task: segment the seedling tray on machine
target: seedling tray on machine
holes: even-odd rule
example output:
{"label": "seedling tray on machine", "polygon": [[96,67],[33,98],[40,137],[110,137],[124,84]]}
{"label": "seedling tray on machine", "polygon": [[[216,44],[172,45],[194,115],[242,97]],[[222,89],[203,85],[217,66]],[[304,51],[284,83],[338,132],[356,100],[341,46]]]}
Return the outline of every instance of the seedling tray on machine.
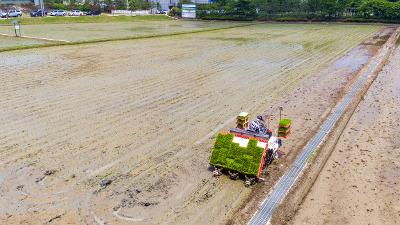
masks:
{"label": "seedling tray on machine", "polygon": [[[210,164],[218,168],[222,168],[226,170],[239,173],[243,175],[258,177],[260,176],[265,159],[266,150],[268,141],[264,142],[259,138],[237,134],[227,133],[229,134],[220,134],[217,136],[210,160]],[[241,139],[248,139],[247,147],[242,147],[239,143],[235,143],[234,140],[235,137]]]}

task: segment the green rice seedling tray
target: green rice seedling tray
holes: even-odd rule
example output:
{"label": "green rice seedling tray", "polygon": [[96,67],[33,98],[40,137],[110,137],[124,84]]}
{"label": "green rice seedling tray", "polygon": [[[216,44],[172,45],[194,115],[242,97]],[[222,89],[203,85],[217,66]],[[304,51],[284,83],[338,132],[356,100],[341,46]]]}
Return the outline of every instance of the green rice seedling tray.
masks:
{"label": "green rice seedling tray", "polygon": [[285,119],[281,119],[279,123],[279,127],[283,127],[286,128],[290,127],[292,122],[291,119],[283,118]]}
{"label": "green rice seedling tray", "polygon": [[260,166],[263,160],[264,149],[257,146],[258,140],[254,139],[249,139],[247,147],[242,147],[237,143],[232,142],[234,135],[229,133],[227,134],[219,134],[216,139],[211,156],[210,160],[210,164],[214,166],[219,167],[240,173],[245,175],[258,176],[259,174]]}

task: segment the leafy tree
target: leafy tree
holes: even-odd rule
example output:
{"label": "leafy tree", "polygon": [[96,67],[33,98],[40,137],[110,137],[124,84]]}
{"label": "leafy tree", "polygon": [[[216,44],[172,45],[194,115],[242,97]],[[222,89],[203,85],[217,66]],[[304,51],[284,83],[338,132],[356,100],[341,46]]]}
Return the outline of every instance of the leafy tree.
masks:
{"label": "leafy tree", "polygon": [[205,6],[198,5],[198,15],[210,18],[249,20],[260,18],[270,18],[270,19],[286,17],[297,18],[320,19],[336,19],[344,17],[358,17],[395,20],[400,20],[400,0],[216,0],[216,3]]}
{"label": "leafy tree", "polygon": [[176,7],[173,7],[168,13],[169,16],[176,17],[181,16],[181,12],[182,13],[180,8]]}
{"label": "leafy tree", "polygon": [[145,0],[129,0],[129,9],[132,10],[146,10],[150,9],[150,5],[151,6],[149,2]]}
{"label": "leafy tree", "polygon": [[399,20],[400,18],[400,3],[398,2],[391,2],[383,0],[366,0],[360,5],[359,10],[361,14],[362,15],[367,18],[380,18],[394,20]]}
{"label": "leafy tree", "polygon": [[235,0],[233,1],[229,1],[227,5],[225,7],[226,12],[231,18],[236,19],[252,19],[256,18],[256,11],[255,6],[252,1],[248,0]]}
{"label": "leafy tree", "polygon": [[123,10],[127,8],[126,1],[127,0],[114,0],[113,2],[114,8],[115,6],[115,9],[119,10]]}

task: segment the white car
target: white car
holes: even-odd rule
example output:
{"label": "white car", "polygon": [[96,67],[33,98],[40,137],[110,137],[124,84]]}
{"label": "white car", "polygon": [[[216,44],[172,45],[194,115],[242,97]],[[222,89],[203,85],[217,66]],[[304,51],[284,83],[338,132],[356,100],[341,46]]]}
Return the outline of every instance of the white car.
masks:
{"label": "white car", "polygon": [[0,17],[3,18],[7,18],[8,17],[8,13],[4,11],[1,11],[0,9]]}
{"label": "white car", "polygon": [[68,14],[63,10],[53,10],[50,14],[50,16],[65,16]]}
{"label": "white car", "polygon": [[67,14],[70,16],[83,16],[84,15],[82,11],[78,10],[73,10]]}
{"label": "white car", "polygon": [[22,11],[20,10],[16,10],[16,9],[14,10],[9,10],[8,13],[8,17],[18,17],[22,16]]}

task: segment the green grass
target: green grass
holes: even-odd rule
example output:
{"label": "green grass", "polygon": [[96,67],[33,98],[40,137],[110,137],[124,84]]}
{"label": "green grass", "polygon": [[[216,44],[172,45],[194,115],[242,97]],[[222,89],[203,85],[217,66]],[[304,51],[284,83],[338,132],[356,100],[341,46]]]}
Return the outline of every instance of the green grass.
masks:
{"label": "green grass", "polygon": [[0,20],[0,25],[10,25],[12,20],[18,20],[22,24],[58,24],[81,23],[94,23],[123,22],[146,21],[161,21],[170,20],[170,18],[166,16],[162,15],[157,15],[135,16],[109,16],[103,15],[101,16],[92,16],[70,17],[53,17],[47,16],[49,17],[37,17],[31,18],[33,17],[12,18]]}
{"label": "green grass", "polygon": [[234,135],[232,134],[219,134],[217,137],[210,160],[210,164],[216,166],[235,171],[245,175],[258,176],[259,168],[264,150],[263,148],[257,147],[257,139],[250,139],[247,148],[241,147],[236,143],[232,142]]}

